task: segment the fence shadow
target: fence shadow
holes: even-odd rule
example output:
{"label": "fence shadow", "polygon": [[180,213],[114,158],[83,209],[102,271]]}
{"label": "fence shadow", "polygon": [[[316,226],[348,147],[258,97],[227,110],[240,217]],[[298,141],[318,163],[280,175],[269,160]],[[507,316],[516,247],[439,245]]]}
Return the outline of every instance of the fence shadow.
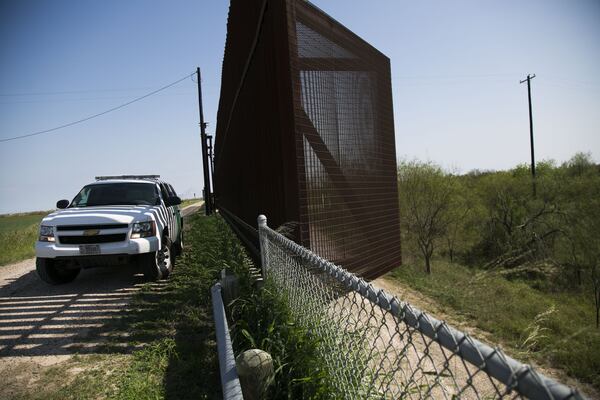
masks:
{"label": "fence shadow", "polygon": [[116,268],[103,268],[84,270],[74,282],[64,285],[52,286],[41,281],[34,270],[10,281],[0,288],[0,357],[64,355],[76,353],[128,353],[135,349],[128,339],[128,333],[125,327],[114,322],[129,312],[131,299],[144,283],[143,278],[132,265]]}

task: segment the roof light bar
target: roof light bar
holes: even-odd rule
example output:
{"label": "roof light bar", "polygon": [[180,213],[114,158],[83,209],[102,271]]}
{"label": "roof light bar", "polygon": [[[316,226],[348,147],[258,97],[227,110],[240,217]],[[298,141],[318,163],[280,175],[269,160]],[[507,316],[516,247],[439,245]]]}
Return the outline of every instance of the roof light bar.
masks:
{"label": "roof light bar", "polygon": [[118,176],[97,176],[94,178],[98,181],[106,180],[121,179],[159,179],[161,175],[122,175]]}

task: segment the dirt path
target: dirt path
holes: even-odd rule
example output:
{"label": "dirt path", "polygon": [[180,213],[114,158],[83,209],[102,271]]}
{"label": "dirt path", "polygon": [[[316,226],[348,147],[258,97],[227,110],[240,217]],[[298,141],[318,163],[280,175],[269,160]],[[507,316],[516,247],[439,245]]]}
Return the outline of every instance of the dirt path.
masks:
{"label": "dirt path", "polygon": [[[29,259],[18,263],[0,267],[0,374],[4,383],[0,387],[0,398],[10,398],[23,391],[22,386],[34,385],[37,378],[47,368],[68,362],[74,355],[103,353],[128,354],[134,349],[128,347],[127,332],[122,332],[123,341],[115,340],[115,333],[107,331],[106,324],[115,316],[126,311],[133,296],[144,285],[143,275],[138,272],[136,266],[125,266],[117,268],[100,268],[83,270],[74,282],[68,284],[53,286],[40,280],[35,270],[35,259]],[[196,203],[181,210],[184,217],[198,211],[203,203]],[[110,334],[110,347],[107,341]]]}
{"label": "dirt path", "polygon": [[199,211],[202,207],[204,205],[204,201],[201,200],[196,203],[191,204],[181,209],[181,213],[184,218]]}
{"label": "dirt path", "polygon": [[[4,378],[4,385],[0,389],[0,398],[11,398],[14,394],[22,392],[24,388],[35,384],[36,380],[46,369],[68,361],[74,354],[93,354],[107,351],[106,342],[108,333],[104,328],[105,324],[116,315],[126,310],[131,298],[143,283],[142,277],[137,275],[133,267],[127,267],[117,270],[113,268],[86,270],[71,284],[59,286],[51,286],[41,281],[36,274],[33,259],[9,267],[11,274],[7,274],[4,268],[0,270],[0,350],[0,373]],[[118,353],[128,353],[132,350],[124,339],[123,343],[110,343],[118,348]]]}

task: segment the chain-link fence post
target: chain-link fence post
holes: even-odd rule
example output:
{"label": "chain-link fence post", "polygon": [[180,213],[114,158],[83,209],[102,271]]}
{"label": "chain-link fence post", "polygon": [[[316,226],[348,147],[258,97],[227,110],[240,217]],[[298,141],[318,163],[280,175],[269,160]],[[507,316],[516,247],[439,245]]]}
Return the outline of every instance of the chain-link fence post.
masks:
{"label": "chain-link fence post", "polygon": [[266,271],[268,263],[268,241],[265,235],[264,229],[267,228],[267,220],[266,216],[261,214],[257,217],[259,241],[261,258],[261,269],[263,280],[266,279]]}

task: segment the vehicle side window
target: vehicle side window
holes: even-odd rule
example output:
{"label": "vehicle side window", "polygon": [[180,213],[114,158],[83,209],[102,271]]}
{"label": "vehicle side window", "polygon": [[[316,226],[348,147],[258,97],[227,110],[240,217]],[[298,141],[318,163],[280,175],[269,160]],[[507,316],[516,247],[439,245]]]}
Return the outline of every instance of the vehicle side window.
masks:
{"label": "vehicle side window", "polygon": [[158,189],[155,184],[154,188],[155,190],[156,203],[154,204],[159,205],[160,205],[160,197],[161,197]]}
{"label": "vehicle side window", "polygon": [[168,184],[168,186],[170,190],[172,196],[177,196],[177,195],[174,189],[171,184]]}
{"label": "vehicle side window", "polygon": [[89,187],[84,187],[75,198],[72,202],[72,206],[77,207],[85,207],[87,204],[91,188]]}
{"label": "vehicle side window", "polygon": [[164,184],[162,182],[160,185],[161,195],[163,199],[164,202],[168,202],[167,201],[169,197],[169,194]]}

